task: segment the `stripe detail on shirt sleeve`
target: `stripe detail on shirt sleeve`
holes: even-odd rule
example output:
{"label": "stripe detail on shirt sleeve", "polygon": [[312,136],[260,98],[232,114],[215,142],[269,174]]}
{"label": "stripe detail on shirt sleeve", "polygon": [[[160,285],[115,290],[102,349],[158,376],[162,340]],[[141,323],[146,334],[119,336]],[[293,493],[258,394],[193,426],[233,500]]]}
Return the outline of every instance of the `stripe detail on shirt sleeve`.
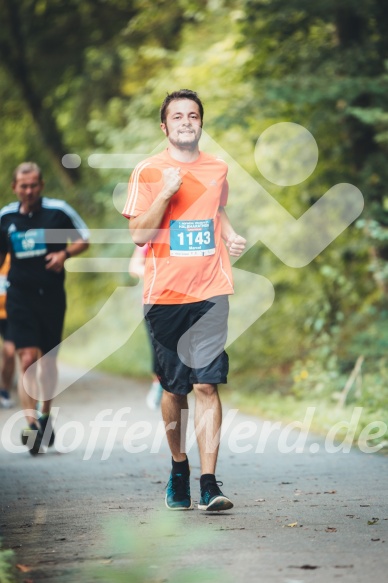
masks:
{"label": "stripe detail on shirt sleeve", "polygon": [[66,214],[70,219],[75,229],[80,234],[81,238],[85,241],[89,240],[90,234],[88,229],[85,223],[81,218],[77,212],[66,202],[58,199],[52,199],[44,197],[42,199],[42,207],[49,209],[56,209],[60,210]]}
{"label": "stripe detail on shirt sleeve", "polygon": [[141,171],[151,164],[148,162],[143,162],[136,167],[134,171],[130,181],[127,201],[123,210],[122,214],[128,217],[132,216],[134,212],[136,207],[139,189],[139,180]]}

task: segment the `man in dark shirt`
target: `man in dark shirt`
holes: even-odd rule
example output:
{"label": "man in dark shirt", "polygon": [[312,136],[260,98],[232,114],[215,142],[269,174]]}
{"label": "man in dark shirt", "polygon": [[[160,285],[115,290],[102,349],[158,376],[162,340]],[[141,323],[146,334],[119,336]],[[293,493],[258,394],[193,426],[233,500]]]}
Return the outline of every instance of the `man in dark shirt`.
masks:
{"label": "man in dark shirt", "polygon": [[[12,187],[19,201],[8,205],[0,211],[0,266],[4,261],[7,251],[11,256],[11,266],[9,271],[7,296],[8,334],[17,349],[20,365],[19,397],[29,426],[22,432],[22,443],[28,446],[31,454],[35,455],[54,443],[54,434],[50,417],[51,402],[55,391],[58,375],[56,357],[61,340],[66,306],[64,264],[66,259],[85,251],[88,246],[88,231],[86,225],[72,207],[63,201],[40,196],[44,186],[41,169],[33,162],[26,162],[19,165],[14,172]],[[38,401],[42,402],[40,415],[36,410]],[[37,373],[37,361],[40,365],[39,379]]]}

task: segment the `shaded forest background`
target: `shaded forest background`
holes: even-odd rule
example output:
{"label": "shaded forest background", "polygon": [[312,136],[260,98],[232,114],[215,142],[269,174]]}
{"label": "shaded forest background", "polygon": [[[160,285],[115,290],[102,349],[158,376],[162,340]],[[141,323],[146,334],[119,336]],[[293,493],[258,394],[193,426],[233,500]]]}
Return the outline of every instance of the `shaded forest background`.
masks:
{"label": "shaded forest background", "polygon": [[[80,213],[92,229],[127,229],[127,221],[119,215],[131,166],[126,154],[148,154],[161,145],[158,110],[166,93],[186,86],[197,91],[205,104],[205,129],[208,135],[297,219],[333,185],[343,181],[356,185],[364,195],[365,207],[361,217],[305,268],[288,268],[259,241],[236,264],[238,268],[267,277],[275,287],[275,304],[229,348],[231,368],[229,388],[231,402],[272,416],[294,417],[308,405],[317,405],[321,429],[351,413],[356,405],[363,408],[359,430],[372,420],[388,421],[388,307],[387,303],[388,277],[388,8],[384,0],[321,0],[317,4],[306,0],[154,0],[0,0],[0,166],[1,206],[14,199],[10,186],[13,168],[23,160],[34,159],[44,170],[46,196],[66,198]],[[112,237],[108,243],[90,246],[88,270],[67,273],[69,306],[65,333],[70,335],[96,316],[116,288],[136,285],[125,269],[134,246]],[[286,121],[299,123],[313,133],[319,148],[319,161],[314,173],[304,183],[288,187],[275,186],[259,174],[253,151],[260,134],[274,123]],[[102,367],[125,375],[148,376],[149,352],[142,324],[123,346],[106,359],[104,350],[112,335],[125,334],[119,311],[115,327],[97,332],[85,342],[81,353],[63,356],[80,364],[100,350]],[[271,222],[271,216],[262,216],[245,181],[232,176],[229,213],[239,233],[247,233],[255,221]],[[116,168],[92,166],[97,154],[116,154]],[[129,318],[141,309],[140,303],[120,306]],[[95,258],[120,266],[107,272]]]}

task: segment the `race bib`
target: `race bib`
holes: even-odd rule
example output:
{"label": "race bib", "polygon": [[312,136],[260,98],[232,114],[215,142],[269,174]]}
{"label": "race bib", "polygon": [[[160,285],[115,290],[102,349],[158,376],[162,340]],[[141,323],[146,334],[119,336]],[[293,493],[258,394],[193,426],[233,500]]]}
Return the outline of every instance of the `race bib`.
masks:
{"label": "race bib", "polygon": [[20,259],[25,258],[30,258],[45,255],[47,252],[44,229],[32,229],[26,232],[13,232],[10,236],[13,249],[16,257]]}
{"label": "race bib", "polygon": [[7,292],[8,283],[7,280],[7,276],[5,275],[0,275],[0,296],[5,295]]}
{"label": "race bib", "polygon": [[186,221],[174,220],[170,220],[170,256],[205,256],[215,254],[214,229],[214,224],[213,219],[207,219],[205,220]]}

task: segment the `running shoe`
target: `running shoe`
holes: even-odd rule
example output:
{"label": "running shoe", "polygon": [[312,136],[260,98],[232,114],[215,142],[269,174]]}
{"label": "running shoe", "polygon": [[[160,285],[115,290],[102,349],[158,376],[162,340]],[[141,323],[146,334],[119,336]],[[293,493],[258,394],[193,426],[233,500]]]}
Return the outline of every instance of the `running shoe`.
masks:
{"label": "running shoe", "polygon": [[55,438],[54,430],[53,429],[51,416],[48,414],[41,414],[39,421],[40,427],[40,431],[42,434],[42,444],[47,447],[51,447],[54,444]]}
{"label": "running shoe", "polygon": [[14,402],[10,397],[8,390],[2,389],[0,389],[0,405],[4,408],[10,408],[14,406]]}
{"label": "running shoe", "polygon": [[189,510],[193,508],[190,492],[190,474],[183,474],[179,473],[175,474],[171,473],[169,481],[166,487],[165,505],[171,510]]}
{"label": "running shoe", "polygon": [[159,381],[154,381],[151,386],[146,398],[146,402],[148,407],[153,410],[157,410],[160,405],[163,392],[163,389]]}
{"label": "running shoe", "polygon": [[233,504],[221,491],[219,486],[223,486],[223,483],[215,480],[206,482],[204,486],[201,490],[201,498],[198,507],[199,510],[212,511],[224,511],[233,508]]}
{"label": "running shoe", "polygon": [[40,453],[45,453],[45,449],[42,443],[43,435],[42,431],[36,427],[36,428],[31,427],[27,427],[22,431],[21,438],[22,444],[29,447],[29,452],[32,456],[36,456]]}

